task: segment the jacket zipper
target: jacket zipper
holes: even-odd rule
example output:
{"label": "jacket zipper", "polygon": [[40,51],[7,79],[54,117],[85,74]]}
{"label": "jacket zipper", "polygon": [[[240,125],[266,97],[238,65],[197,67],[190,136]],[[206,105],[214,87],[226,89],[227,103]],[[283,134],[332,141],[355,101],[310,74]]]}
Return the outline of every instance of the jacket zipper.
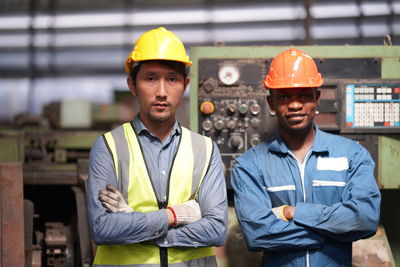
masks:
{"label": "jacket zipper", "polygon": [[[312,150],[310,150],[306,155],[304,159],[304,163],[302,164],[299,162],[292,152],[289,151],[289,152],[295,160],[299,169],[302,186],[303,191],[303,195],[304,201],[306,201],[305,182],[304,183],[305,175],[305,170],[306,164],[312,152]],[[306,254],[306,266],[309,267],[310,267],[309,251],[307,249]]]}

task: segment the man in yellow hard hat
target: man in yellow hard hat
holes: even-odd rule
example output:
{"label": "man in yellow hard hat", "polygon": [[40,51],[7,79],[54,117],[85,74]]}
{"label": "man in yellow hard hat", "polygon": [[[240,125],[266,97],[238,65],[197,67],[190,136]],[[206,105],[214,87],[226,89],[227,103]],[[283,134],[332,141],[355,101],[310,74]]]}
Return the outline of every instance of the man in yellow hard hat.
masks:
{"label": "man in yellow hard hat", "polygon": [[217,266],[212,246],[221,246],[225,240],[227,223],[227,211],[226,188],[219,150],[210,138],[197,134],[183,127],[176,121],[175,114],[189,81],[186,68],[191,64],[180,39],[174,34],[163,27],[145,32],[137,41],[132,52],[126,60],[126,71],[128,75],[128,86],[140,104],[140,112],[132,122],[124,124],[98,138],[92,148],[90,158],[88,190],[88,200],[89,220],[93,238],[98,246],[93,266],[169,266]]}
{"label": "man in yellow hard hat", "polygon": [[318,89],[324,82],[313,59],[307,54],[294,48],[282,52],[274,58],[264,82],[270,93],[267,100],[271,111],[277,115],[278,127],[276,135],[254,147],[238,158],[233,172],[232,183],[235,194],[235,206],[238,218],[250,249],[264,252],[261,266],[352,266],[352,241],[372,236],[376,231],[379,222],[380,204],[380,194],[374,176],[374,163],[366,149],[355,141],[321,131],[314,122],[320,96]]}

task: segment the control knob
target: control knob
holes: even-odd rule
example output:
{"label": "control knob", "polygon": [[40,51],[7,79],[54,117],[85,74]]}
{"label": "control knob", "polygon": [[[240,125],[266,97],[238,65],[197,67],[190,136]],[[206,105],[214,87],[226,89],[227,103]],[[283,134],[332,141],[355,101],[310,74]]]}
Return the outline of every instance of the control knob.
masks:
{"label": "control knob", "polygon": [[228,104],[227,109],[228,116],[229,115],[233,115],[236,111],[237,108],[235,104],[232,103]]}
{"label": "control knob", "polygon": [[228,120],[227,124],[227,128],[230,130],[234,130],[236,126],[237,122],[236,124],[236,121],[231,119],[232,120]]}
{"label": "control knob", "polygon": [[233,150],[238,150],[242,148],[244,142],[242,137],[240,136],[234,135],[230,137],[228,141],[228,146]]}
{"label": "control knob", "polygon": [[224,126],[224,121],[221,119],[219,119],[214,122],[214,126],[217,131],[219,131],[223,130],[223,129],[225,125]]}
{"label": "control knob", "polygon": [[205,92],[209,93],[213,91],[217,86],[217,81],[210,77],[208,79],[204,81],[203,85],[201,87]]}
{"label": "control knob", "polygon": [[254,134],[256,135],[252,135],[250,139],[250,143],[252,147],[257,145],[261,142],[260,138],[258,134]]}
{"label": "control knob", "polygon": [[210,131],[212,128],[212,121],[209,119],[207,119],[203,121],[202,126],[203,130],[208,131]]}
{"label": "control knob", "polygon": [[260,104],[259,106],[257,103],[253,103],[250,107],[250,110],[251,114],[255,116],[259,114],[261,110]]}

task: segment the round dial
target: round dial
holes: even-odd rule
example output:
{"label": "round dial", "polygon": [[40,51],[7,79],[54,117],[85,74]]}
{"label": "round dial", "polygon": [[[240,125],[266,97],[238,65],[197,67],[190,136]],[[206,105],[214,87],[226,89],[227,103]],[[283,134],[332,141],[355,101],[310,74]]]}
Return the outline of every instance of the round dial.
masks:
{"label": "round dial", "polygon": [[234,66],[236,65],[226,64],[228,65],[223,65],[219,70],[218,76],[221,82],[226,85],[232,85],[238,81],[240,74],[238,67]]}

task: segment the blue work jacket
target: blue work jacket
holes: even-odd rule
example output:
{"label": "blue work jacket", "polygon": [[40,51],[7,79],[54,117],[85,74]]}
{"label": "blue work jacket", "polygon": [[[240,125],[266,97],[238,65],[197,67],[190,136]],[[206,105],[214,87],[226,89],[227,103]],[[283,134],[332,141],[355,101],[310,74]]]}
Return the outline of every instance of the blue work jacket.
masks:
{"label": "blue work jacket", "polygon": [[[374,177],[374,163],[366,149],[352,140],[321,131],[315,125],[316,133],[313,145],[302,166],[289,150],[278,134],[269,140],[251,149],[237,159],[232,178],[232,184],[235,194],[235,206],[238,218],[250,250],[264,250],[262,266],[351,266],[352,242],[375,234],[378,225],[380,210],[380,193]],[[294,219],[288,222],[276,217],[271,209],[282,205],[295,206]],[[303,168],[304,178],[300,177]]]}

